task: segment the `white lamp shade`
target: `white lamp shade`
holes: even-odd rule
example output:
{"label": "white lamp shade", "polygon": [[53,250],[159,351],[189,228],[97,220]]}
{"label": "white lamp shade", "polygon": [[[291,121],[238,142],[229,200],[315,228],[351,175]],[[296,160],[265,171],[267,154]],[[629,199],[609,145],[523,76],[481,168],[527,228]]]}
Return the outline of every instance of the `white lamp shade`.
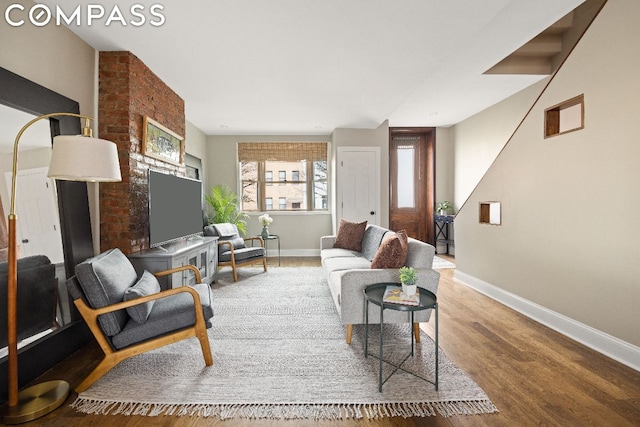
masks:
{"label": "white lamp shade", "polygon": [[116,144],[107,140],[89,137],[61,135],[54,137],[52,157],[49,168],[48,177],[61,180],[97,182],[114,182],[121,181],[121,175]]}

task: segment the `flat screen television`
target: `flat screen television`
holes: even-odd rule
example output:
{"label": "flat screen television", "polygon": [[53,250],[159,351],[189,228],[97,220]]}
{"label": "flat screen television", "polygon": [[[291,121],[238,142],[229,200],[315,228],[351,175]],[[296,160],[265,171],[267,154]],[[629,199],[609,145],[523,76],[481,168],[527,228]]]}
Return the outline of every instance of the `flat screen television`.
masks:
{"label": "flat screen television", "polygon": [[190,237],[203,234],[203,197],[201,181],[169,174],[149,169],[148,179],[149,221],[149,239],[150,247],[156,247]]}

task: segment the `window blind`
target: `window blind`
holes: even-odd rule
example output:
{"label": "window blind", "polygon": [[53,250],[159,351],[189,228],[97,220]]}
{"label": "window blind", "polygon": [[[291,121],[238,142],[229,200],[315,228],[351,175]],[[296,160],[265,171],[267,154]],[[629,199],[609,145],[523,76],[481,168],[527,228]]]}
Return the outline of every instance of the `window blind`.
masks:
{"label": "window blind", "polygon": [[238,158],[240,162],[265,161],[281,161],[292,162],[308,160],[313,161],[318,161],[327,160],[327,142],[238,142]]}

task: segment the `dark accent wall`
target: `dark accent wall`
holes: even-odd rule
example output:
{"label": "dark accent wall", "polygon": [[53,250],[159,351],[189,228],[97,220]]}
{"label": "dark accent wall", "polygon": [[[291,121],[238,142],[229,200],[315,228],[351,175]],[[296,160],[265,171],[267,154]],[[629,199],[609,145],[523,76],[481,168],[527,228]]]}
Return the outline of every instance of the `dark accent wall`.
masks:
{"label": "dark accent wall", "polygon": [[167,171],[174,174],[185,176],[185,166],[177,166],[142,154],[143,122],[146,115],[181,136],[185,136],[185,112],[184,101],[138,58],[130,52],[118,51],[114,52],[100,52],[99,61],[99,137],[115,142],[118,147],[123,182],[100,185],[101,250],[118,247],[125,253],[137,252],[149,248],[148,229],[148,215],[147,172],[149,168]]}
{"label": "dark accent wall", "polygon": [[[81,182],[57,181],[58,197],[66,276],[72,275],[76,264],[93,255],[92,237],[86,184]],[[19,350],[19,386],[22,387],[79,349],[91,340],[91,334],[83,321],[75,321],[44,338]],[[57,112],[79,113],[79,104],[72,100],[0,67],[0,103],[37,116]],[[51,120],[52,136],[59,134],[80,134],[80,119],[69,117],[60,117],[56,120]],[[7,399],[7,357],[0,359],[0,402]],[[1,307],[0,315],[6,315],[6,307]],[[78,319],[77,313],[73,312],[74,319]]]}

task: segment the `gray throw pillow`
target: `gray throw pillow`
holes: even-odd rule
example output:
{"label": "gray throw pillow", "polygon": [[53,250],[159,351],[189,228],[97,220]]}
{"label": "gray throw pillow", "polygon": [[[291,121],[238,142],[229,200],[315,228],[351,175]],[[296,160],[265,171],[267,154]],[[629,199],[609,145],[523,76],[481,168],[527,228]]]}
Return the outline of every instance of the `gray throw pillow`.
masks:
{"label": "gray throw pillow", "polygon": [[[156,276],[145,270],[143,274],[136,284],[125,291],[123,301],[127,301],[135,299],[160,292],[160,286]],[[152,300],[142,304],[127,308],[126,310],[130,317],[138,323],[142,324],[146,322],[156,300]]]}
{"label": "gray throw pillow", "polygon": [[[219,238],[219,242],[226,241],[230,241],[232,246],[235,250],[240,249],[246,248],[245,244],[244,239],[240,237],[236,234],[237,235],[227,236],[223,236]],[[224,251],[229,251],[230,249],[228,245],[223,245],[221,249]]]}
{"label": "gray throw pillow", "polygon": [[[113,248],[98,255],[82,262],[75,267],[76,276],[91,308],[100,308],[123,301],[125,291],[136,283],[138,276],[133,266],[126,256],[117,248]],[[107,336],[113,336],[119,333],[125,325],[129,318],[124,309],[104,314],[98,317],[102,329]]]}

